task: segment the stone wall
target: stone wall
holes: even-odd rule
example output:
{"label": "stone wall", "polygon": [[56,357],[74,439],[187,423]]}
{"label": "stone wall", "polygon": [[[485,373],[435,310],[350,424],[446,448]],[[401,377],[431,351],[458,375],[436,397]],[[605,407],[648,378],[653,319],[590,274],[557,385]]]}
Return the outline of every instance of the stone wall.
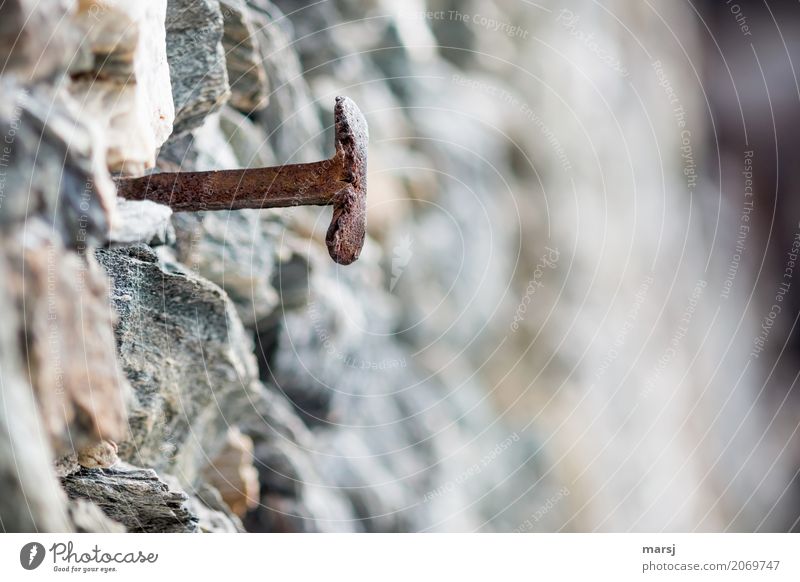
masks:
{"label": "stone wall", "polygon": [[[703,228],[680,229],[689,216],[682,172],[654,172],[653,167],[681,167],[681,136],[654,65],[607,25],[592,2],[569,3],[583,24],[569,23],[560,3],[545,12],[518,2],[214,0],[36,2],[7,0],[0,11],[0,264],[0,397],[0,527],[6,531],[528,531],[787,527],[774,503],[795,512],[792,499],[777,494],[792,481],[792,465],[768,466],[781,442],[759,439],[765,417],[746,414],[757,400],[755,383],[726,398],[734,375],[714,369],[723,355],[698,349],[715,311],[700,308],[663,371],[657,363],[676,333],[674,324],[713,282],[700,255],[685,252],[706,246]],[[173,213],[165,205],[117,198],[112,176],[309,162],[332,155],[334,96],[345,93],[361,106],[371,128],[368,239],[358,263],[342,268],[329,261],[324,241],[330,208]],[[693,143],[701,150],[705,126],[700,93],[662,21],[632,0],[623,0],[692,118]],[[669,5],[662,16],[680,31],[690,55],[700,51],[687,8]],[[570,32],[587,25],[625,65],[604,64]],[[659,116],[629,107],[631,81]],[[480,20],[436,17],[453,11],[509,24],[501,31]],[[725,445],[737,438],[761,448],[736,454]],[[734,412],[718,423],[716,406],[724,400]]]}
{"label": "stone wall", "polygon": [[[292,39],[299,32],[278,6],[264,0],[156,0],[142,3],[98,2],[63,3],[60,15],[29,1],[5,3],[3,10],[26,24],[19,44],[3,44],[4,56],[12,55],[2,76],[2,128],[9,144],[2,187],[3,349],[2,524],[5,531],[242,531],[385,531],[511,528],[513,522],[496,517],[492,501],[476,502],[478,492],[514,492],[516,486],[482,472],[462,484],[463,472],[502,444],[508,473],[520,467],[520,483],[536,481],[539,471],[515,433],[497,421],[483,385],[467,373],[456,387],[417,356],[421,343],[395,334],[408,316],[406,299],[388,290],[387,255],[398,232],[391,224],[411,220],[413,201],[400,193],[423,188],[412,176],[378,176],[370,181],[370,239],[358,264],[340,269],[329,260],[319,234],[330,211],[317,209],[174,214],[165,206],[115,198],[112,174],[135,176],[164,169],[203,170],[316,160],[331,151],[333,89],[350,95],[364,107],[374,135],[388,136],[417,123],[398,110],[385,115],[379,109],[403,105],[387,82],[349,86],[380,74],[377,62],[360,55],[316,75],[303,75],[308,53]],[[372,148],[373,166],[405,149],[399,145]],[[341,87],[309,87],[339,75]],[[350,48],[330,42],[327,50],[344,57]],[[324,11],[307,19],[341,17]],[[409,58],[398,54],[396,66],[408,66]],[[45,46],[41,38],[48,30],[55,41]]]}

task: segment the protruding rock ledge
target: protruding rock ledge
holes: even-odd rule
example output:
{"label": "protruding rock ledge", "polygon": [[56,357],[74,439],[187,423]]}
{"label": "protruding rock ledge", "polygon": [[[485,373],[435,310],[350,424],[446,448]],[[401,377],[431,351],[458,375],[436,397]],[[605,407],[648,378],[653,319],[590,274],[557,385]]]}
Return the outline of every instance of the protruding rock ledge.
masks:
{"label": "protruding rock ledge", "polygon": [[124,463],[120,463],[112,467],[105,469],[84,469],[62,478],[62,483],[71,499],[87,499],[99,506],[108,517],[122,524],[131,532],[151,532],[172,533],[197,532],[198,517],[190,511],[188,503],[189,498],[185,493],[171,489],[167,483],[160,479],[153,469],[141,469]]}

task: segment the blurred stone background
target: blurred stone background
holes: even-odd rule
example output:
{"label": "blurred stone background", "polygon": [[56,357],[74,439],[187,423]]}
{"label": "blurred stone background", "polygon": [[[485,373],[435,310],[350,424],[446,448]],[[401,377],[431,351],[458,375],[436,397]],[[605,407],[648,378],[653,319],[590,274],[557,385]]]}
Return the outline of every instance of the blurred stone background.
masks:
{"label": "blurred stone background", "polygon": [[[797,109],[790,54],[769,11],[749,1],[725,8],[630,0],[476,1],[113,0],[6,1],[0,8],[0,320],[0,525],[3,531],[282,532],[329,531],[784,531],[798,528],[798,428],[795,258],[800,242],[791,168],[776,166],[775,155],[792,146],[773,131]],[[359,261],[344,268],[330,262],[324,244],[330,208],[172,214],[166,206],[117,198],[112,176],[309,162],[332,155],[334,96],[347,95],[360,105],[370,125],[368,239]]]}

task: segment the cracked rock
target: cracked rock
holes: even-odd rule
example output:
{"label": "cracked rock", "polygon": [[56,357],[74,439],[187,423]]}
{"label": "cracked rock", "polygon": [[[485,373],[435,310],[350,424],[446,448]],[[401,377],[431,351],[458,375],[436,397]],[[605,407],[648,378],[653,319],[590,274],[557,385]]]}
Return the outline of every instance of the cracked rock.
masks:
{"label": "cracked rock", "polygon": [[166,44],[175,110],[174,134],[178,134],[200,127],[207,115],[220,109],[230,96],[230,90],[226,66],[225,51],[222,43],[223,33],[223,19],[218,2],[214,0],[169,0],[166,15]]}
{"label": "cracked rock", "polygon": [[155,470],[139,468],[122,463],[105,470],[85,469],[62,478],[62,483],[70,499],[85,499],[93,502],[110,518],[122,524],[132,533],[147,532],[174,533],[197,532],[198,517],[189,510],[188,503],[188,496],[182,491],[171,489],[165,481],[161,480]]}
{"label": "cracked rock", "polygon": [[191,483],[199,471],[224,443],[229,418],[237,418],[251,399],[250,384],[257,374],[251,339],[247,335],[226,293],[217,286],[176,264],[159,264],[156,254],[147,245],[134,245],[126,248],[96,251],[99,261],[107,270],[112,281],[112,302],[120,318],[115,329],[121,365],[133,388],[134,398],[129,410],[130,440],[119,442],[119,457],[140,466],[148,466],[174,474],[185,485]]}

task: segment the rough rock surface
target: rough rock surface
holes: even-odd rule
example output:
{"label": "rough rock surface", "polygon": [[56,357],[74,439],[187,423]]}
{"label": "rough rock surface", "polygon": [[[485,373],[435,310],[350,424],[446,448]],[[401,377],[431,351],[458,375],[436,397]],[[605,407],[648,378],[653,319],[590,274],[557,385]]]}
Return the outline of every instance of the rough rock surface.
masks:
{"label": "rough rock surface", "polygon": [[219,492],[220,498],[235,515],[242,517],[251,509],[258,505],[259,497],[259,488],[258,473],[253,464],[253,441],[233,426],[228,432],[224,448],[220,450],[203,472],[204,480]]}
{"label": "rough rock surface", "polygon": [[219,109],[230,97],[225,51],[222,44],[223,32],[223,20],[218,0],[168,0],[166,16],[166,45],[175,111],[174,134],[179,134],[201,126],[206,115]]}
{"label": "rough rock surface", "polygon": [[166,0],[156,0],[148,2],[127,2],[123,0],[90,1],[81,2],[75,19],[82,37],[81,49],[88,54],[71,67],[72,82],[69,89],[82,111],[81,117],[91,115],[98,128],[95,139],[105,145],[108,168],[112,171],[132,175],[139,175],[154,165],[156,148],[160,147],[170,134],[175,113],[172,99],[165,41],[165,26]]}
{"label": "rough rock surface", "polygon": [[112,468],[104,469],[85,469],[62,478],[62,483],[70,498],[91,500],[111,519],[124,525],[129,533],[146,532],[180,533],[197,531],[198,517],[191,512],[188,506],[188,496],[180,490],[170,489],[169,485],[160,479],[153,469],[143,469],[120,463]]}
{"label": "rough rock surface", "polygon": [[[320,99],[319,111],[300,67],[305,54],[293,44],[292,22],[268,1],[170,0],[165,8],[163,53],[160,49],[159,2],[147,9],[110,2],[105,12],[86,2],[73,23],[90,40],[70,68],[69,93],[50,93],[45,85],[29,95],[10,85],[16,100],[2,102],[5,127],[17,133],[21,172],[8,178],[2,220],[6,225],[21,225],[34,212],[23,189],[26,174],[43,177],[36,210],[58,226],[58,238],[85,253],[88,265],[96,258],[108,276],[108,285],[98,285],[91,304],[106,308],[99,335],[127,382],[110,391],[126,406],[126,434],[114,437],[123,464],[116,464],[107,447],[87,457],[83,448],[42,452],[40,462],[55,457],[54,469],[70,496],[85,501],[67,503],[57,489],[41,503],[60,509],[63,520],[49,522],[48,529],[113,529],[117,521],[132,531],[391,531],[477,527],[491,516],[486,506],[453,518],[451,509],[464,505],[473,493],[494,486],[486,474],[447,496],[427,495],[508,434],[461,418],[482,405],[477,384],[468,405],[450,398],[442,381],[431,377],[392,334],[400,321],[396,298],[386,294],[381,252],[369,240],[359,263],[346,271],[331,265],[319,232],[330,210],[308,209],[171,215],[169,209],[145,202],[115,201],[107,170],[140,173],[157,157],[158,169],[202,170],[319,159],[332,146],[322,120],[329,123],[332,94]],[[89,139],[63,138],[59,117],[42,113],[48,96],[63,104],[65,119],[79,117]],[[92,447],[107,436],[75,419],[66,424]],[[28,152],[39,136],[27,127],[37,127],[55,146],[40,162]],[[66,172],[82,172],[60,190],[53,187],[66,155]],[[168,88],[176,116],[170,137],[157,152],[171,119],[164,89]],[[58,251],[65,268],[76,269],[80,258]],[[339,72],[367,71],[371,65],[363,58]],[[107,97],[124,96],[120,112],[108,111]],[[389,111],[397,105],[388,92],[378,92]],[[449,449],[477,434],[469,446],[453,455]],[[519,461],[523,447],[506,457],[510,466]],[[320,23],[333,12],[306,13]],[[533,463],[523,479],[532,480],[538,470]],[[81,459],[104,470],[79,468]],[[326,49],[332,54],[345,49],[335,42]],[[102,521],[92,503],[100,507],[111,522]],[[239,446],[232,447],[229,435],[239,432]],[[79,304],[82,298],[63,292],[64,298]],[[76,323],[66,321],[62,331],[71,333]],[[126,135],[138,136],[123,152]],[[41,414],[48,418],[47,402],[42,398]],[[171,74],[164,78],[164,54]],[[17,118],[38,120],[18,126]],[[109,240],[113,248],[94,249]],[[31,525],[19,516],[21,530]],[[95,189],[76,188],[89,181]]]}
{"label": "rough rock surface", "polygon": [[[0,326],[0,371],[2,375],[2,388],[0,392],[0,408],[4,412],[0,417],[0,488],[4,492],[0,501],[0,514],[2,529],[7,532],[54,531],[67,531],[70,527],[64,508],[64,495],[58,486],[56,476],[48,471],[54,455],[42,428],[39,412],[24,369],[24,360],[16,340],[16,334],[19,324],[16,308],[8,293],[0,293],[0,316],[5,325]],[[10,271],[5,255],[0,262],[0,281],[6,281]]]}
{"label": "rough rock surface", "polygon": [[256,327],[273,312],[279,298],[271,282],[274,259],[273,244],[263,233],[259,212],[254,210],[243,210],[222,214],[208,213],[192,224],[190,233],[184,235],[179,254],[182,262],[193,267],[198,273],[219,285],[226,291],[236,307],[240,318],[248,327]]}
{"label": "rough rock surface", "polygon": [[[270,142],[279,160],[294,162],[316,161],[322,157],[325,145],[322,128],[316,115],[308,86],[302,76],[302,70],[298,56],[292,45],[291,23],[275,5],[265,0],[248,0],[257,27],[259,44],[264,67],[272,87],[280,88],[271,92],[268,106],[259,112],[256,116],[268,132]],[[328,101],[323,107],[330,106]]]}
{"label": "rough rock surface", "polygon": [[85,499],[79,498],[69,499],[67,506],[69,517],[74,527],[75,533],[121,533],[127,531],[124,525],[110,518],[94,503]]}
{"label": "rough rock surface", "polygon": [[2,206],[0,212],[0,226],[8,226],[34,216],[41,216],[52,225],[65,245],[75,248],[104,243],[114,218],[115,189],[109,177],[103,149],[94,140],[96,130],[85,117],[80,117],[70,97],[46,88],[26,89],[0,77],[0,84],[5,98],[0,101],[0,133],[4,137],[0,157],[2,163]]}
{"label": "rough rock surface", "polygon": [[231,89],[230,105],[244,113],[248,114],[263,108],[268,100],[269,87],[266,73],[261,62],[261,52],[256,27],[258,23],[253,20],[245,0],[221,0],[220,5],[224,21],[223,45],[225,49],[227,71]]}
{"label": "rough rock surface", "polygon": [[263,129],[258,126],[249,118],[231,107],[224,107],[219,118],[219,124],[223,137],[235,156],[238,163],[243,167],[256,167],[277,165],[273,151],[263,133]]}
{"label": "rough rock surface", "polygon": [[239,516],[235,514],[222,498],[219,492],[213,486],[202,482],[198,488],[191,490],[193,494],[189,499],[189,505],[192,512],[198,516],[198,527],[201,532],[210,533],[220,532],[225,533],[233,533],[245,531]]}
{"label": "rough rock surface", "polygon": [[157,246],[174,242],[175,232],[171,221],[172,211],[169,207],[146,200],[141,201],[127,200],[118,197],[116,209],[116,219],[109,234],[109,242],[124,244],[142,243]]}
{"label": "rough rock surface", "polygon": [[3,73],[16,73],[25,80],[33,80],[50,75],[68,66],[80,38],[71,27],[67,16],[71,8],[71,2],[63,0],[51,3],[43,3],[36,0],[5,0],[0,7],[0,58]]}
{"label": "rough rock surface", "polygon": [[[608,179],[614,229],[626,232],[630,173],[619,168],[620,151],[598,151],[601,163],[567,175],[551,138],[557,134],[579,152],[584,134],[556,95],[579,100],[592,132],[607,136],[608,108],[644,151],[643,122],[625,100],[601,105],[558,60],[542,58],[541,46],[460,22],[411,18],[407,10],[455,8],[452,0],[425,3],[269,0],[82,1],[55,31],[53,50],[43,43],[65,11],[60,2],[47,14],[36,3],[10,0],[0,10],[0,60],[8,57],[9,69],[0,72],[0,376],[0,528],[6,531],[260,531],[264,532],[541,530],[586,528],[599,507],[615,507],[613,529],[691,529],[705,513],[708,525],[720,524],[727,510],[705,504],[746,461],[720,449],[739,428],[730,420],[699,453],[721,460],[707,480],[694,464],[678,475],[648,469],[662,442],[653,433],[622,467],[618,440],[639,441],[660,409],[684,419],[702,378],[687,377],[686,389],[644,400],[638,392],[648,371],[638,367],[627,385],[609,370],[599,391],[580,391],[592,368],[616,333],[611,325],[594,345],[589,340],[603,314],[595,307],[575,321],[575,306],[595,283],[609,297],[623,278],[619,240],[610,236],[608,255],[598,262],[597,171]],[[330,153],[331,103],[339,93],[353,97],[370,123],[369,235],[359,262],[345,268],[331,264],[323,243],[331,209],[307,208],[176,214],[154,203],[117,201],[109,172],[204,170],[317,160]],[[564,256],[514,334],[508,326],[545,246],[556,242]],[[573,37],[540,14],[492,2],[498,21],[518,22],[568,52],[576,48]],[[766,504],[769,489],[788,490],[789,474],[731,489],[731,506]],[[666,508],[689,500],[676,515],[618,500],[633,490],[640,501],[676,476]],[[521,56],[535,65],[555,93],[529,86],[518,70],[502,70]],[[648,62],[631,71],[649,101],[664,100]],[[633,83],[576,56],[603,85],[625,91]],[[688,430],[671,444],[667,455],[681,463],[699,437]],[[112,457],[80,454],[103,439],[115,441],[122,464]],[[658,141],[674,135],[672,112],[652,119]],[[492,100],[492,87],[513,97],[540,121]],[[572,184],[587,219],[575,244]],[[35,16],[14,48],[8,37],[28,13]],[[670,331],[643,312],[637,330]],[[655,196],[641,196],[641,213],[653,221]],[[567,286],[568,247],[579,243],[573,275]],[[640,193],[654,192],[653,176],[636,176]],[[777,505],[766,528],[781,523],[784,504]],[[564,331],[575,322],[575,335],[556,339],[549,327]],[[605,397],[624,384],[626,391],[612,407]],[[68,52],[70,31],[88,41]],[[665,162],[679,164],[677,147],[664,150]],[[686,55],[664,53],[664,66],[681,62]],[[660,27],[642,13],[640,32]],[[476,1],[458,5],[477,13],[487,5]],[[737,394],[740,410],[750,410],[749,396]],[[489,92],[460,81],[486,80]],[[745,511],[737,520],[747,526],[758,522]],[[623,417],[640,404],[652,413]],[[533,153],[508,152],[510,140]],[[678,196],[669,215],[683,218]],[[616,475],[607,488],[595,488],[607,475]],[[683,15],[677,3],[664,13]],[[573,0],[589,11],[591,0]],[[232,447],[231,433],[245,436]]]}
{"label": "rough rock surface", "polygon": [[38,400],[42,423],[57,454],[69,453],[102,439],[120,439],[125,435],[127,426],[125,404],[129,391],[129,386],[119,366],[114,345],[112,326],[114,315],[107,303],[107,282],[100,268],[91,256],[83,256],[63,248],[44,223],[33,221],[26,228],[13,231],[2,240],[15,269],[6,282],[22,318],[17,333],[25,340],[24,347],[31,385]]}
{"label": "rough rock surface", "polygon": [[[6,529],[107,530],[123,526],[130,531],[384,531],[511,528],[498,503],[474,500],[517,497],[520,484],[534,483],[543,471],[529,435],[526,442],[496,421],[475,370],[437,372],[415,353],[427,340],[425,330],[400,337],[404,314],[429,299],[390,293],[385,264],[393,250],[379,247],[398,234],[380,219],[357,264],[343,270],[329,262],[323,240],[331,210],[317,208],[219,213],[172,213],[156,204],[115,201],[107,170],[139,173],[156,161],[157,170],[202,170],[316,160],[329,154],[332,96],[345,92],[388,113],[369,119],[378,136],[397,136],[429,121],[408,119],[390,83],[360,83],[384,67],[401,72],[409,55],[368,57],[370,34],[349,34],[347,43],[329,32],[296,44],[293,31],[327,27],[338,15],[337,3],[292,12],[290,19],[268,0],[169,0],[164,14],[162,46],[161,1],[143,8],[122,3],[83,3],[72,24],[89,39],[67,72],[66,90],[43,84],[28,91],[3,80],[11,99],[0,101],[1,126],[18,134],[14,160],[19,170],[7,178],[0,222],[9,228],[49,221],[57,231],[41,239],[65,248],[57,254],[64,269],[99,262],[109,280],[90,293],[105,348],[125,382],[108,392],[125,404],[126,434],[113,437],[123,462],[115,464],[109,447],[87,457],[85,449],[43,448],[30,457],[30,468],[8,484],[16,503],[34,472],[52,463],[51,486],[33,489],[40,499],[30,516],[2,513]],[[385,201],[438,187],[435,181],[379,176],[375,200]],[[454,155],[377,147],[375,156],[404,154],[410,165],[437,157],[463,172],[470,162]],[[104,437],[79,415],[60,428],[80,434],[91,448]],[[494,472],[480,472],[461,483],[461,474],[505,442]],[[392,218],[407,216],[408,206],[388,201]],[[78,305],[82,299],[59,279],[64,298]],[[40,134],[47,148],[41,161],[31,154]],[[14,277],[22,277],[11,252],[2,251]],[[75,322],[65,319],[61,333],[74,337]],[[517,469],[518,478],[508,484],[491,475],[506,475]],[[435,277],[447,278],[447,262],[437,263]],[[365,50],[353,59],[345,55],[361,41]],[[25,178],[42,177],[28,196]],[[47,402],[41,397],[39,414],[49,418]],[[120,95],[120,111],[109,107],[112,96]],[[481,319],[473,318],[463,328],[473,332]],[[37,420],[29,411],[18,426]],[[62,168],[71,180],[59,187]],[[2,446],[21,447],[7,437]],[[66,135],[69,120],[78,133]],[[103,468],[80,468],[80,461]],[[50,100],[60,106],[47,114]],[[321,66],[303,71],[310,61]],[[25,299],[37,306],[35,293]]]}
{"label": "rough rock surface", "polygon": [[228,421],[222,413],[240,402],[247,402],[256,366],[249,340],[228,298],[219,287],[192,274],[178,264],[160,264],[155,253],[145,244],[114,250],[98,250],[96,255],[112,280],[111,300],[120,318],[115,329],[121,364],[134,389],[135,397],[129,408],[130,440],[119,442],[119,456],[139,466],[147,466],[173,473],[184,483],[191,482],[206,459],[223,446]]}

